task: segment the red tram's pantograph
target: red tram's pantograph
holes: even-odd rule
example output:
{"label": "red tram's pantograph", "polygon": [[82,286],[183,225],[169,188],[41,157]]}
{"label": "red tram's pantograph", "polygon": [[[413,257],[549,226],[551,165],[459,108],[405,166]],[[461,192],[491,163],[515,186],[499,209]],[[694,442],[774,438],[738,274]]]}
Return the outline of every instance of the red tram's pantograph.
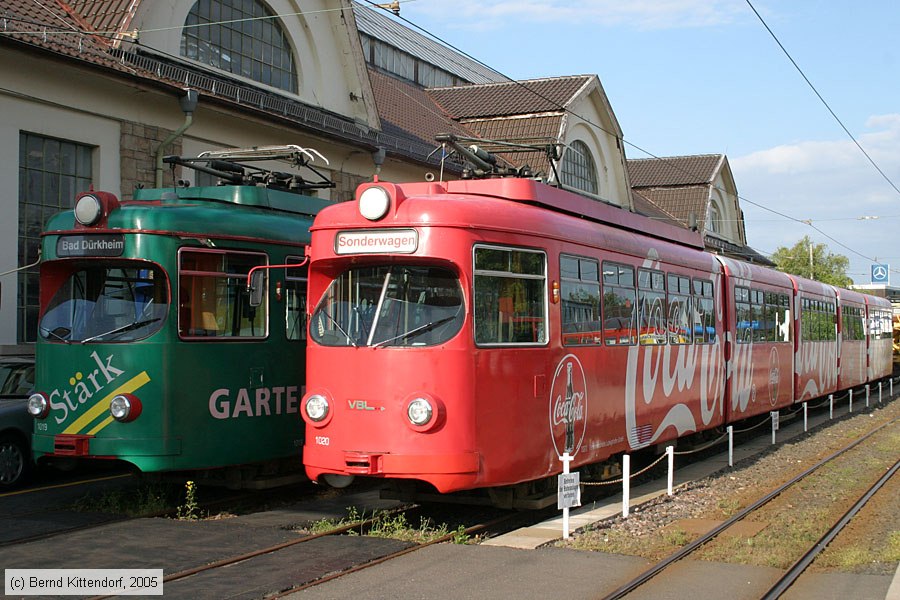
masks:
{"label": "red tram's pantograph", "polygon": [[314,222],[309,277],[310,329],[303,414],[307,427],[303,458],[310,478],[342,487],[358,475],[396,480],[402,488],[423,481],[441,493],[488,487],[494,502],[510,505],[554,487],[564,451],[575,457],[571,467],[598,473],[615,455],[661,444],[891,375],[891,326],[889,302],[706,252],[699,233],[650,219],[531,179],[512,169],[501,170],[448,136],[450,143],[491,176],[456,181],[402,184],[376,182],[360,185],[355,201],[324,208]]}

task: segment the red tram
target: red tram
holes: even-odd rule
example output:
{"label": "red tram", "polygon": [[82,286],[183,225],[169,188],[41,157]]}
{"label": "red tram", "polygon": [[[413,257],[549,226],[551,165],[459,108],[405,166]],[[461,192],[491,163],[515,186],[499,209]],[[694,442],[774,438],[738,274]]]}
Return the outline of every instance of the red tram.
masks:
{"label": "red tram", "polygon": [[697,233],[664,224],[523,177],[407,184],[367,183],[358,188],[356,201],[328,207],[314,221],[308,286],[311,312],[307,364],[308,381],[301,411],[307,427],[303,458],[310,479],[345,486],[355,475],[426,482],[440,493],[486,487],[507,500],[539,492],[542,480],[560,472],[563,452],[574,456],[573,468],[587,469],[622,453],[667,442],[842,389],[889,376],[891,369],[890,306],[886,301],[707,253]]}

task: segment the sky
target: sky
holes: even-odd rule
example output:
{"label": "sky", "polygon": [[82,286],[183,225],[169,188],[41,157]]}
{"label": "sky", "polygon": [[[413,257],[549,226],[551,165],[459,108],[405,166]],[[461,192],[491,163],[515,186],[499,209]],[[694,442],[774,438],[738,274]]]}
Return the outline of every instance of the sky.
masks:
{"label": "sky", "polygon": [[850,259],[849,275],[859,284],[869,284],[872,262],[891,264],[891,283],[900,285],[900,118],[900,2],[892,0],[658,0],[402,0],[400,17],[513,79],[597,74],[624,134],[627,159],[715,153],[725,154],[733,171],[744,215],[748,244],[764,254],[795,244],[805,235]]}

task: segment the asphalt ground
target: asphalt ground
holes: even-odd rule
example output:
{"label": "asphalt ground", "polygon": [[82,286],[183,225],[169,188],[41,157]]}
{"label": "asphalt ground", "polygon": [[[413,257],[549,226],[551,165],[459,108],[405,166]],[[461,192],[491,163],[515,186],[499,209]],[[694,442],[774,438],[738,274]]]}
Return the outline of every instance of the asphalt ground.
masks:
{"label": "asphalt ground", "polygon": [[[561,522],[558,518],[475,545],[436,545],[290,595],[295,598],[437,599],[496,598],[601,598],[642,571],[649,563],[641,558],[587,552],[542,546],[562,536]],[[297,538],[292,526],[311,520],[346,517],[347,505],[370,510],[393,504],[378,500],[374,491],[355,495],[320,499],[253,514],[216,520],[182,521],[160,518],[107,523],[41,540],[0,547],[0,568],[88,569],[162,568],[166,575]],[[165,598],[259,598],[408,546],[405,542],[355,536],[327,537],[165,585]],[[662,577],[641,587],[629,598],[728,600],[757,599],[782,573],[776,569],[684,560],[670,568]],[[835,574],[806,576],[783,597],[792,599],[900,600],[900,569],[895,577]],[[81,519],[88,526],[98,515],[33,511],[29,515],[0,521],[0,530],[14,531],[17,538],[30,531],[40,533],[49,521],[62,519],[70,524]],[[572,529],[622,511],[620,495],[573,511]],[[726,456],[676,471],[676,483],[722,468]],[[659,482],[631,490],[633,502],[665,491]],[[0,519],[6,510],[28,508],[24,497],[0,497]],[[735,461],[770,442],[766,435],[736,450]],[[780,442],[802,431],[802,423],[796,422],[782,428],[777,437]]]}

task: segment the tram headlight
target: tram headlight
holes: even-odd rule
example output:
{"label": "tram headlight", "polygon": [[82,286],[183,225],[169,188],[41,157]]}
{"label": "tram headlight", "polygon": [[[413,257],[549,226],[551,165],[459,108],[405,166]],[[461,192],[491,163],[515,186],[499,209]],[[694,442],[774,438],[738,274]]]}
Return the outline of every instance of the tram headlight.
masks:
{"label": "tram headlight", "polygon": [[109,412],[114,419],[123,423],[130,422],[136,419],[142,413],[142,405],[139,399],[130,394],[118,394],[110,402]]}
{"label": "tram headlight", "polygon": [[99,198],[91,194],[85,194],[78,199],[75,206],[74,212],[76,220],[82,225],[87,226],[93,225],[99,221],[103,212],[102,204]]}
{"label": "tram headlight", "polygon": [[29,398],[27,402],[27,412],[37,419],[45,419],[49,413],[50,406],[47,397],[41,393],[33,393]]}
{"label": "tram headlight", "polygon": [[309,419],[315,423],[320,423],[328,417],[330,409],[328,400],[323,395],[315,394],[308,397],[304,404],[304,412]]}
{"label": "tram headlight", "polygon": [[407,416],[410,422],[417,427],[421,427],[427,425],[432,419],[434,415],[434,410],[430,402],[426,398],[418,397],[410,401],[407,406]]}
{"label": "tram headlight", "polygon": [[380,219],[386,215],[390,206],[390,197],[388,193],[384,188],[377,186],[366,188],[360,195],[358,201],[358,209],[361,215],[367,219],[374,221]]}

